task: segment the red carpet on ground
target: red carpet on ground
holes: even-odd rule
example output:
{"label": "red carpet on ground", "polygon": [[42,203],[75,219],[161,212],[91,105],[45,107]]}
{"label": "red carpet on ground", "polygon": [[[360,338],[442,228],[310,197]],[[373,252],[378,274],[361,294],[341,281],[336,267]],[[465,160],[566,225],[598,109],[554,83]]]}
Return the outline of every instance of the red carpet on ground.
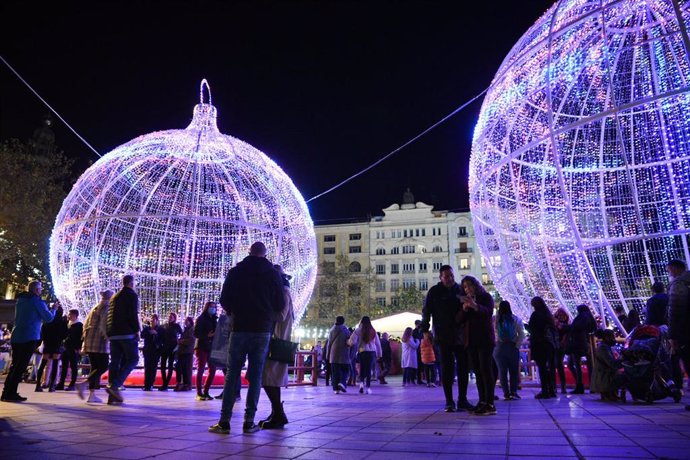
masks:
{"label": "red carpet on ground", "polygon": [[[144,387],[144,369],[136,369],[131,372],[125,382],[125,386],[138,387]],[[217,371],[214,378],[212,386],[215,387],[222,387],[224,384],[224,375],[221,371]],[[158,386],[162,385],[162,380],[160,370],[157,373],[154,386]],[[245,386],[249,384],[245,377],[245,371],[242,371],[242,385]],[[108,377],[107,371],[102,378],[102,382],[107,383]],[[170,385],[173,386],[177,383],[175,379],[175,375],[173,371],[173,376]],[[196,373],[193,373],[192,378],[193,387],[195,385]],[[204,375],[204,383],[207,377],[207,372]]]}

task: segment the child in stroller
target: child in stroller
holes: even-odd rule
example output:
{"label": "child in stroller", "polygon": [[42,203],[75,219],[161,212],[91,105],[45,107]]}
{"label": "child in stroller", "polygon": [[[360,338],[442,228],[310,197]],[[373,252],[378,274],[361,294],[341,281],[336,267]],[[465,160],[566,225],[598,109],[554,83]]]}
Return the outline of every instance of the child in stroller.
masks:
{"label": "child in stroller", "polygon": [[621,401],[626,402],[626,390],[632,396],[633,400],[643,401],[650,403],[672,396],[675,402],[679,402],[681,398],[681,392],[671,379],[671,357],[669,352],[670,348],[667,337],[667,327],[646,325],[635,328],[630,334],[624,351],[622,364],[625,377],[625,384],[621,390]]}

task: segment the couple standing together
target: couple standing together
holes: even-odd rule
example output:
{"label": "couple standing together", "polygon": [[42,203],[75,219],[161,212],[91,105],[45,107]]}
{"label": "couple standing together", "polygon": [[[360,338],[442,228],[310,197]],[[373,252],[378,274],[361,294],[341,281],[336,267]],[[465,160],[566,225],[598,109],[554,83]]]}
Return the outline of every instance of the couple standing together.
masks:
{"label": "couple standing together", "polygon": [[[495,343],[495,337],[492,319],[494,307],[493,299],[476,278],[469,276],[463,278],[461,284],[456,283],[452,267],[444,264],[440,269],[440,282],[431,288],[426,297],[422,313],[422,330],[427,332],[433,319],[433,337],[440,347],[442,383],[446,401],[445,411],[465,410],[478,415],[494,415],[496,411],[494,400],[495,378],[493,368],[493,350]],[[479,401],[476,407],[468,402],[467,395],[470,361],[476,374]],[[456,374],[459,390],[457,405],[453,397],[453,385]]]}

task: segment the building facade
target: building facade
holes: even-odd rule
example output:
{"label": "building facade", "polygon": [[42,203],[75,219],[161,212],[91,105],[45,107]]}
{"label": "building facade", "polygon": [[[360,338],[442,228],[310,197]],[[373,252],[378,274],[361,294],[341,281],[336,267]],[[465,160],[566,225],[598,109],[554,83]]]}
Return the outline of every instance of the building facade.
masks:
{"label": "building facade", "polygon": [[[404,195],[402,204],[394,204],[382,210],[384,214],[363,222],[315,226],[319,255],[319,274],[317,278],[317,286],[307,313],[307,322],[315,322],[315,311],[331,292],[326,292],[324,268],[327,272],[333,270],[339,262],[346,260],[349,265],[352,276],[350,285],[359,279],[361,287],[370,290],[370,296],[373,301],[371,316],[376,317],[376,311],[393,311],[399,306],[402,292],[418,290],[420,300],[431,287],[439,281],[439,270],[442,265],[452,265],[458,282],[463,276],[471,275],[480,280],[491,293],[496,294],[475,240],[470,212],[451,212],[434,210],[432,205],[415,201],[409,191]],[[406,309],[414,312],[422,310],[421,299],[416,307],[408,305]],[[322,311],[321,316],[329,314]]]}

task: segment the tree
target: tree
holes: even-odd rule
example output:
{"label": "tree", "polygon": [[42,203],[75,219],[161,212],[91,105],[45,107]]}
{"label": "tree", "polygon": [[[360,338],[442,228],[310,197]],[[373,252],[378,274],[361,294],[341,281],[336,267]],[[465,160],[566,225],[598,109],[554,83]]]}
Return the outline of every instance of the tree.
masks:
{"label": "tree", "polygon": [[348,322],[355,323],[364,315],[371,315],[371,310],[375,303],[371,296],[372,286],[375,281],[375,276],[370,268],[362,268],[358,262],[351,262],[346,255],[340,255],[336,257],[336,262],[323,262],[320,266],[320,272],[317,281],[314,294],[308,308],[304,321],[305,327],[330,327],[333,323],[336,316],[341,315],[346,317]]}
{"label": "tree", "polygon": [[418,289],[416,285],[408,287],[399,288],[396,294],[398,301],[398,305],[396,306],[391,305],[387,312],[388,315],[405,312],[421,313],[423,307],[424,297],[423,292]]}
{"label": "tree", "polygon": [[26,145],[16,139],[0,142],[0,162],[3,166],[3,178],[0,182],[0,281],[22,288],[30,279],[41,279],[49,283],[49,238],[58,212],[66,195],[66,187],[71,174],[71,161],[65,158],[62,153],[54,152],[45,154],[35,153]]}

